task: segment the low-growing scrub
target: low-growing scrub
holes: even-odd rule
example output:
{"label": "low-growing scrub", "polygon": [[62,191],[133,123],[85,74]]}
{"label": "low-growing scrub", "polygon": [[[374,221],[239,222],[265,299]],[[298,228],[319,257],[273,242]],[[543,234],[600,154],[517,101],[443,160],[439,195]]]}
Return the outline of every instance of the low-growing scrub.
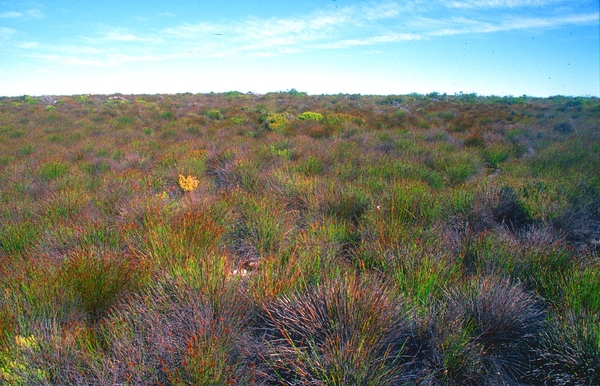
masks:
{"label": "low-growing scrub", "polygon": [[600,264],[599,99],[591,98],[484,97],[476,94],[367,96],[355,95],[313,96],[294,90],[260,95],[238,93],[119,96],[89,95],[56,97],[54,105],[32,96],[0,99],[0,383],[10,385],[179,385],[202,384],[229,385],[594,385],[600,383]]}

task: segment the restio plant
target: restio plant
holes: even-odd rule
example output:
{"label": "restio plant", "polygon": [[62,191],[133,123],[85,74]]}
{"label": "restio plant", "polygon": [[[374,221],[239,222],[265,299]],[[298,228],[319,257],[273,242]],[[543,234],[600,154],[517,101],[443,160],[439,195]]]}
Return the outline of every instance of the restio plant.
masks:
{"label": "restio plant", "polygon": [[549,98],[480,96],[476,94],[312,95],[294,89],[264,94],[227,93],[123,96],[99,95],[0,97],[0,385],[163,384],[342,385],[597,385],[600,380],[600,209],[598,98],[557,96]]}

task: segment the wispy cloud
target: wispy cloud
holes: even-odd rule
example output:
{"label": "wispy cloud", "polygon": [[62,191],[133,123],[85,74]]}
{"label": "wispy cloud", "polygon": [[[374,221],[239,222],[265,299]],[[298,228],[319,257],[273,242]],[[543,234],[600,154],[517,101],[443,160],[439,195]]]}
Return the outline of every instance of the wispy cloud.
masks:
{"label": "wispy cloud", "polygon": [[40,47],[40,46],[39,42],[22,42],[16,45],[20,48],[27,49],[39,49]]}
{"label": "wispy cloud", "polygon": [[420,40],[424,38],[423,35],[412,33],[393,33],[361,39],[351,39],[343,40],[331,43],[327,43],[316,46],[322,49],[338,49],[362,46],[370,46],[398,42],[414,40]]}
{"label": "wispy cloud", "polygon": [[249,40],[268,39],[274,37],[294,36],[298,40],[317,40],[323,38],[332,30],[351,27],[364,26],[368,23],[372,24],[379,20],[386,19],[392,19],[408,7],[398,2],[387,2],[382,4],[372,3],[360,6],[352,6],[319,10],[309,14],[290,17],[275,17],[267,19],[252,17],[243,20],[214,23],[205,22],[194,24],[185,24],[163,29],[163,33],[184,38],[198,38],[207,33],[219,33],[232,35]]}
{"label": "wispy cloud", "polygon": [[3,12],[1,13],[0,14],[0,18],[4,19],[13,18],[19,18],[23,16],[23,14],[19,12]]}
{"label": "wispy cloud", "polygon": [[26,16],[30,18],[41,18],[45,17],[44,13],[41,10],[37,9],[30,9],[32,10],[27,10],[25,13]]}
{"label": "wispy cloud", "polygon": [[110,41],[133,42],[159,42],[162,40],[157,37],[144,37],[140,36],[130,33],[124,33],[116,31],[110,31],[100,38],[103,40]]}
{"label": "wispy cloud", "polygon": [[556,17],[540,18],[511,18],[507,20],[500,25],[500,30],[534,29],[537,28],[555,28],[566,25],[591,25],[598,24],[600,17],[600,13],[596,12],[597,13],[575,14]]}
{"label": "wispy cloud", "polygon": [[45,17],[43,13],[40,9],[31,9],[23,12],[10,11],[8,12],[0,12],[0,19],[37,19]]}
{"label": "wispy cloud", "polygon": [[10,37],[16,33],[16,30],[9,28],[4,27],[0,27],[0,41],[8,39]]}
{"label": "wispy cloud", "polygon": [[70,54],[99,55],[105,55],[111,51],[106,49],[92,46],[80,45],[54,45],[42,44],[38,42],[22,42],[17,45],[21,48],[32,51],[43,52],[51,52],[57,54]]}
{"label": "wispy cloud", "polygon": [[218,30],[224,31],[225,25],[221,26],[217,24],[202,23],[192,24],[187,23],[178,26],[165,28],[161,32],[162,35],[179,38],[189,39],[198,38],[208,33],[213,33]]}
{"label": "wispy cloud", "polygon": [[529,7],[541,7],[560,2],[564,2],[564,0],[457,0],[453,1],[445,1],[445,6],[452,8],[506,8]]}
{"label": "wispy cloud", "polygon": [[[285,17],[275,17],[264,19],[249,17],[237,20],[175,24],[169,27],[141,33],[133,28],[102,28],[95,37],[81,37],[79,44],[61,45],[40,45],[25,42],[20,46],[39,59],[73,65],[116,66],[124,63],[165,61],[178,59],[253,56],[263,57],[294,54],[319,50],[376,47],[399,42],[432,39],[442,36],[497,33],[505,31],[559,28],[566,25],[598,25],[599,12],[577,13],[556,13],[554,6],[535,13],[527,13],[528,17],[519,12],[511,12],[510,8],[522,6],[542,6],[565,1],[557,0],[469,0],[437,1],[405,0],[373,3],[343,7],[327,7],[310,13]],[[503,7],[509,9],[504,12],[491,13],[486,10],[463,10],[463,8],[484,8]],[[15,30],[0,29],[0,38],[11,35]]]}

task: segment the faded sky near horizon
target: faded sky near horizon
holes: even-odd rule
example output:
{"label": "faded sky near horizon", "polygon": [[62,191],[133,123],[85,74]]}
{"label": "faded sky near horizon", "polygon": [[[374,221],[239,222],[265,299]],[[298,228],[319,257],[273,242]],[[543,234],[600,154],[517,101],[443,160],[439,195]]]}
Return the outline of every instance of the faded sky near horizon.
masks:
{"label": "faded sky near horizon", "polygon": [[525,95],[545,97],[553,95],[600,96],[600,36],[598,0],[434,0],[364,1],[336,0],[278,1],[274,0],[218,1],[8,1],[0,0],[0,96],[38,95],[106,94],[248,91],[260,93],[295,89],[313,94],[357,93],[366,94],[448,93],[473,92],[482,95]]}

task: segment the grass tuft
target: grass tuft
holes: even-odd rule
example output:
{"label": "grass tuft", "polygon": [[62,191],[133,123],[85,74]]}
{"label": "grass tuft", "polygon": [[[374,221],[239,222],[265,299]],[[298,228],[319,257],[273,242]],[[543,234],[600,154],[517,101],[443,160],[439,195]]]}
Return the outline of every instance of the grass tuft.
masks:
{"label": "grass tuft", "polygon": [[350,384],[373,385],[390,385],[408,381],[411,377],[408,366],[412,358],[409,353],[411,326],[409,313],[401,299],[391,299],[388,291],[380,284],[351,277],[345,277],[308,290],[301,294],[279,298],[263,306],[259,333],[264,336],[267,349],[263,357],[269,367],[268,378],[277,383],[305,385],[316,384],[346,385]]}

